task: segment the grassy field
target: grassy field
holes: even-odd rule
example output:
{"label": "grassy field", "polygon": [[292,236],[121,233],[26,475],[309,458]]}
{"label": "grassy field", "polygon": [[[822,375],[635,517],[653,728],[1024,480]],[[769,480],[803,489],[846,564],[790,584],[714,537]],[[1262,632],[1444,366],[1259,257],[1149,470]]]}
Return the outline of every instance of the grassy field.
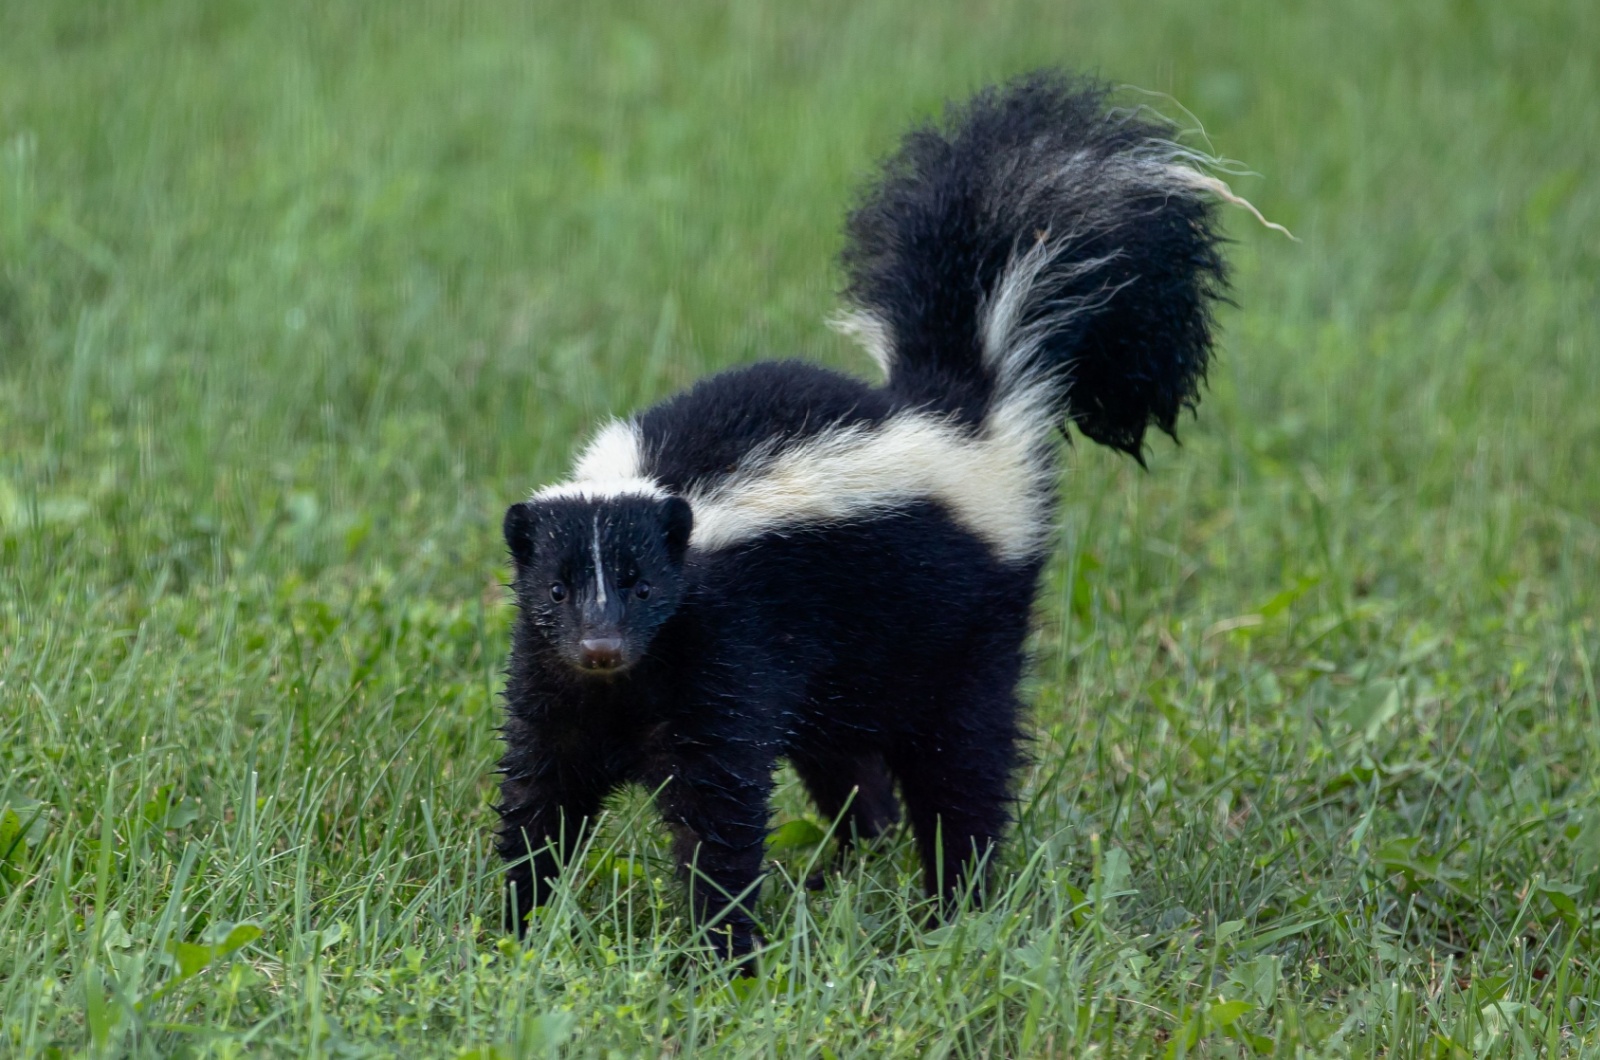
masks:
{"label": "grassy field", "polygon": [[[18,1],[0,6],[0,1055],[613,1056],[1600,1055],[1600,47],[1600,7],[1582,0],[1496,5],[1470,0],[1267,5],[1245,2],[665,4]],[[510,499],[560,475],[578,437],[599,421],[725,365],[796,352],[860,373],[868,363],[820,325],[834,307],[839,220],[854,187],[907,121],[986,81],[1044,63],[1067,63],[1130,85],[1128,99],[1203,121],[1213,149],[1256,170],[1234,183],[1300,243],[1230,213],[1237,286],[1210,392],[1181,447],[1154,445],[1150,470],[1083,444],[1069,452],[1059,553],[1049,572],[1028,693],[1039,738],[996,901],[941,929],[923,928],[909,840],[887,839],[815,896],[794,884],[828,848],[793,782],[782,786],[764,914],[772,943],[760,979],[733,983],[696,948],[658,827],[641,796],[626,798],[525,949],[496,934],[499,872],[488,848],[500,672],[510,618],[498,518]]]}

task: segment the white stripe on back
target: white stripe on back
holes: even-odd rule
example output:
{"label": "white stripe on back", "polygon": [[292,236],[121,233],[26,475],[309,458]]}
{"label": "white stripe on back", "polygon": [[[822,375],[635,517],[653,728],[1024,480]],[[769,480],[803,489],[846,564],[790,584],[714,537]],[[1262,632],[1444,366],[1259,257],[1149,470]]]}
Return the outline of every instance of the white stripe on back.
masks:
{"label": "white stripe on back", "polygon": [[[695,514],[691,546],[702,551],[725,549],[776,531],[873,519],[918,501],[936,501],[960,524],[983,540],[1005,562],[1036,556],[1047,544],[1053,503],[1054,463],[1051,455],[1052,399],[1047,386],[1021,384],[1000,395],[981,429],[972,432],[946,417],[918,410],[903,411],[878,424],[834,427],[784,447],[747,455],[736,472],[692,487],[683,494]],[[536,491],[534,499],[580,499],[600,502],[617,497],[667,497],[660,484],[643,474],[642,442],[636,424],[617,420],[603,428],[578,459],[572,479]],[[592,546],[597,574],[596,597],[603,606],[606,601],[597,512]],[[1001,359],[1000,370],[1023,368],[1017,359]]]}
{"label": "white stripe on back", "polygon": [[601,429],[579,457],[569,480],[542,488],[533,494],[532,500],[576,499],[598,501],[621,496],[642,496],[663,500],[667,495],[660,485],[643,474],[642,442],[637,425],[629,421],[615,420]]}
{"label": "white stripe on back", "polygon": [[1048,434],[1041,435],[1021,402],[998,408],[982,432],[971,435],[946,418],[920,412],[903,412],[876,426],[848,426],[820,433],[709,486],[686,494],[694,513],[693,547],[708,550],[725,548],[783,528],[844,523],[871,518],[918,501],[934,500],[1005,559],[1013,562],[1036,554],[1043,546],[1049,523],[1053,467],[1048,457]]}

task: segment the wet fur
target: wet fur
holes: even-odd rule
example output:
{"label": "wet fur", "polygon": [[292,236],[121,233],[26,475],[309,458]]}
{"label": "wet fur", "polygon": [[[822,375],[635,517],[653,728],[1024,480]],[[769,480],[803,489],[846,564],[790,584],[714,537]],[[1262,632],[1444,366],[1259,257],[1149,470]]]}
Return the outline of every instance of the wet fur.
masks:
{"label": "wet fur", "polygon": [[[919,847],[929,892],[953,901],[987,862],[1008,821],[1023,729],[1017,692],[1033,600],[1054,519],[1057,429],[1070,419],[1089,437],[1137,455],[1148,424],[1172,431],[1178,412],[1195,401],[1211,344],[1209,307],[1224,283],[1211,199],[1156,126],[1108,112],[1099,86],[1042,73],[987,92],[910,135],[848,221],[846,328],[861,336],[888,376],[880,388],[800,362],[769,362],[717,375],[629,420],[607,425],[579,458],[573,477],[511,507],[505,525],[519,607],[509,667],[499,850],[510,862],[508,920],[519,931],[610,792],[629,782],[654,790],[689,876],[695,914],[724,954],[747,955],[758,939],[752,906],[760,883],[773,772],[780,758],[791,760],[824,818],[840,818],[843,839],[874,836],[900,819],[899,796]],[[623,645],[616,670],[584,670],[580,646],[601,635]]]}

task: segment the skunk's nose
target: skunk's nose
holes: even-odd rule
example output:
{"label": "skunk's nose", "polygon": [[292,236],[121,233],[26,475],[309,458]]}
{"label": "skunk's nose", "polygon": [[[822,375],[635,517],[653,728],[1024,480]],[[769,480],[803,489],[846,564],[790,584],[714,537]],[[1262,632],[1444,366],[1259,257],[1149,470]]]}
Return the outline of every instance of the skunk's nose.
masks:
{"label": "skunk's nose", "polygon": [[619,637],[599,637],[582,639],[578,644],[581,663],[585,668],[601,670],[615,668],[621,664],[623,655],[623,640]]}

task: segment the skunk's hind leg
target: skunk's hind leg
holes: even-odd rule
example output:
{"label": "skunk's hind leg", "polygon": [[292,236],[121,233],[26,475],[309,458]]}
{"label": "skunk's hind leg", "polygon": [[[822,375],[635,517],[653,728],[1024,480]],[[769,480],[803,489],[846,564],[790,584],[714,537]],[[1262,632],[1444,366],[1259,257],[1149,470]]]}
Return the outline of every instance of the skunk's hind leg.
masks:
{"label": "skunk's hind leg", "polygon": [[823,818],[838,825],[835,834],[843,850],[857,841],[876,837],[900,821],[900,809],[894,793],[893,779],[881,754],[870,753],[861,755],[816,756],[800,753],[792,757],[792,763]]}
{"label": "skunk's hind leg", "polygon": [[980,900],[994,850],[1011,818],[1013,775],[1020,760],[1019,708],[1010,683],[979,698],[969,695],[942,713],[944,720],[896,747],[889,762],[899,782],[924,869],[924,884],[930,896],[940,896],[943,908],[951,908],[958,902],[977,871],[975,899]]}
{"label": "skunk's hind leg", "polygon": [[[895,797],[893,778],[882,756],[875,753],[854,756],[797,754],[790,758],[822,817],[830,823],[837,822],[834,834],[838,844],[838,860],[843,860],[857,841],[873,839],[900,821],[900,807]],[[820,891],[825,885],[827,866],[821,865],[806,879],[806,888]]]}

